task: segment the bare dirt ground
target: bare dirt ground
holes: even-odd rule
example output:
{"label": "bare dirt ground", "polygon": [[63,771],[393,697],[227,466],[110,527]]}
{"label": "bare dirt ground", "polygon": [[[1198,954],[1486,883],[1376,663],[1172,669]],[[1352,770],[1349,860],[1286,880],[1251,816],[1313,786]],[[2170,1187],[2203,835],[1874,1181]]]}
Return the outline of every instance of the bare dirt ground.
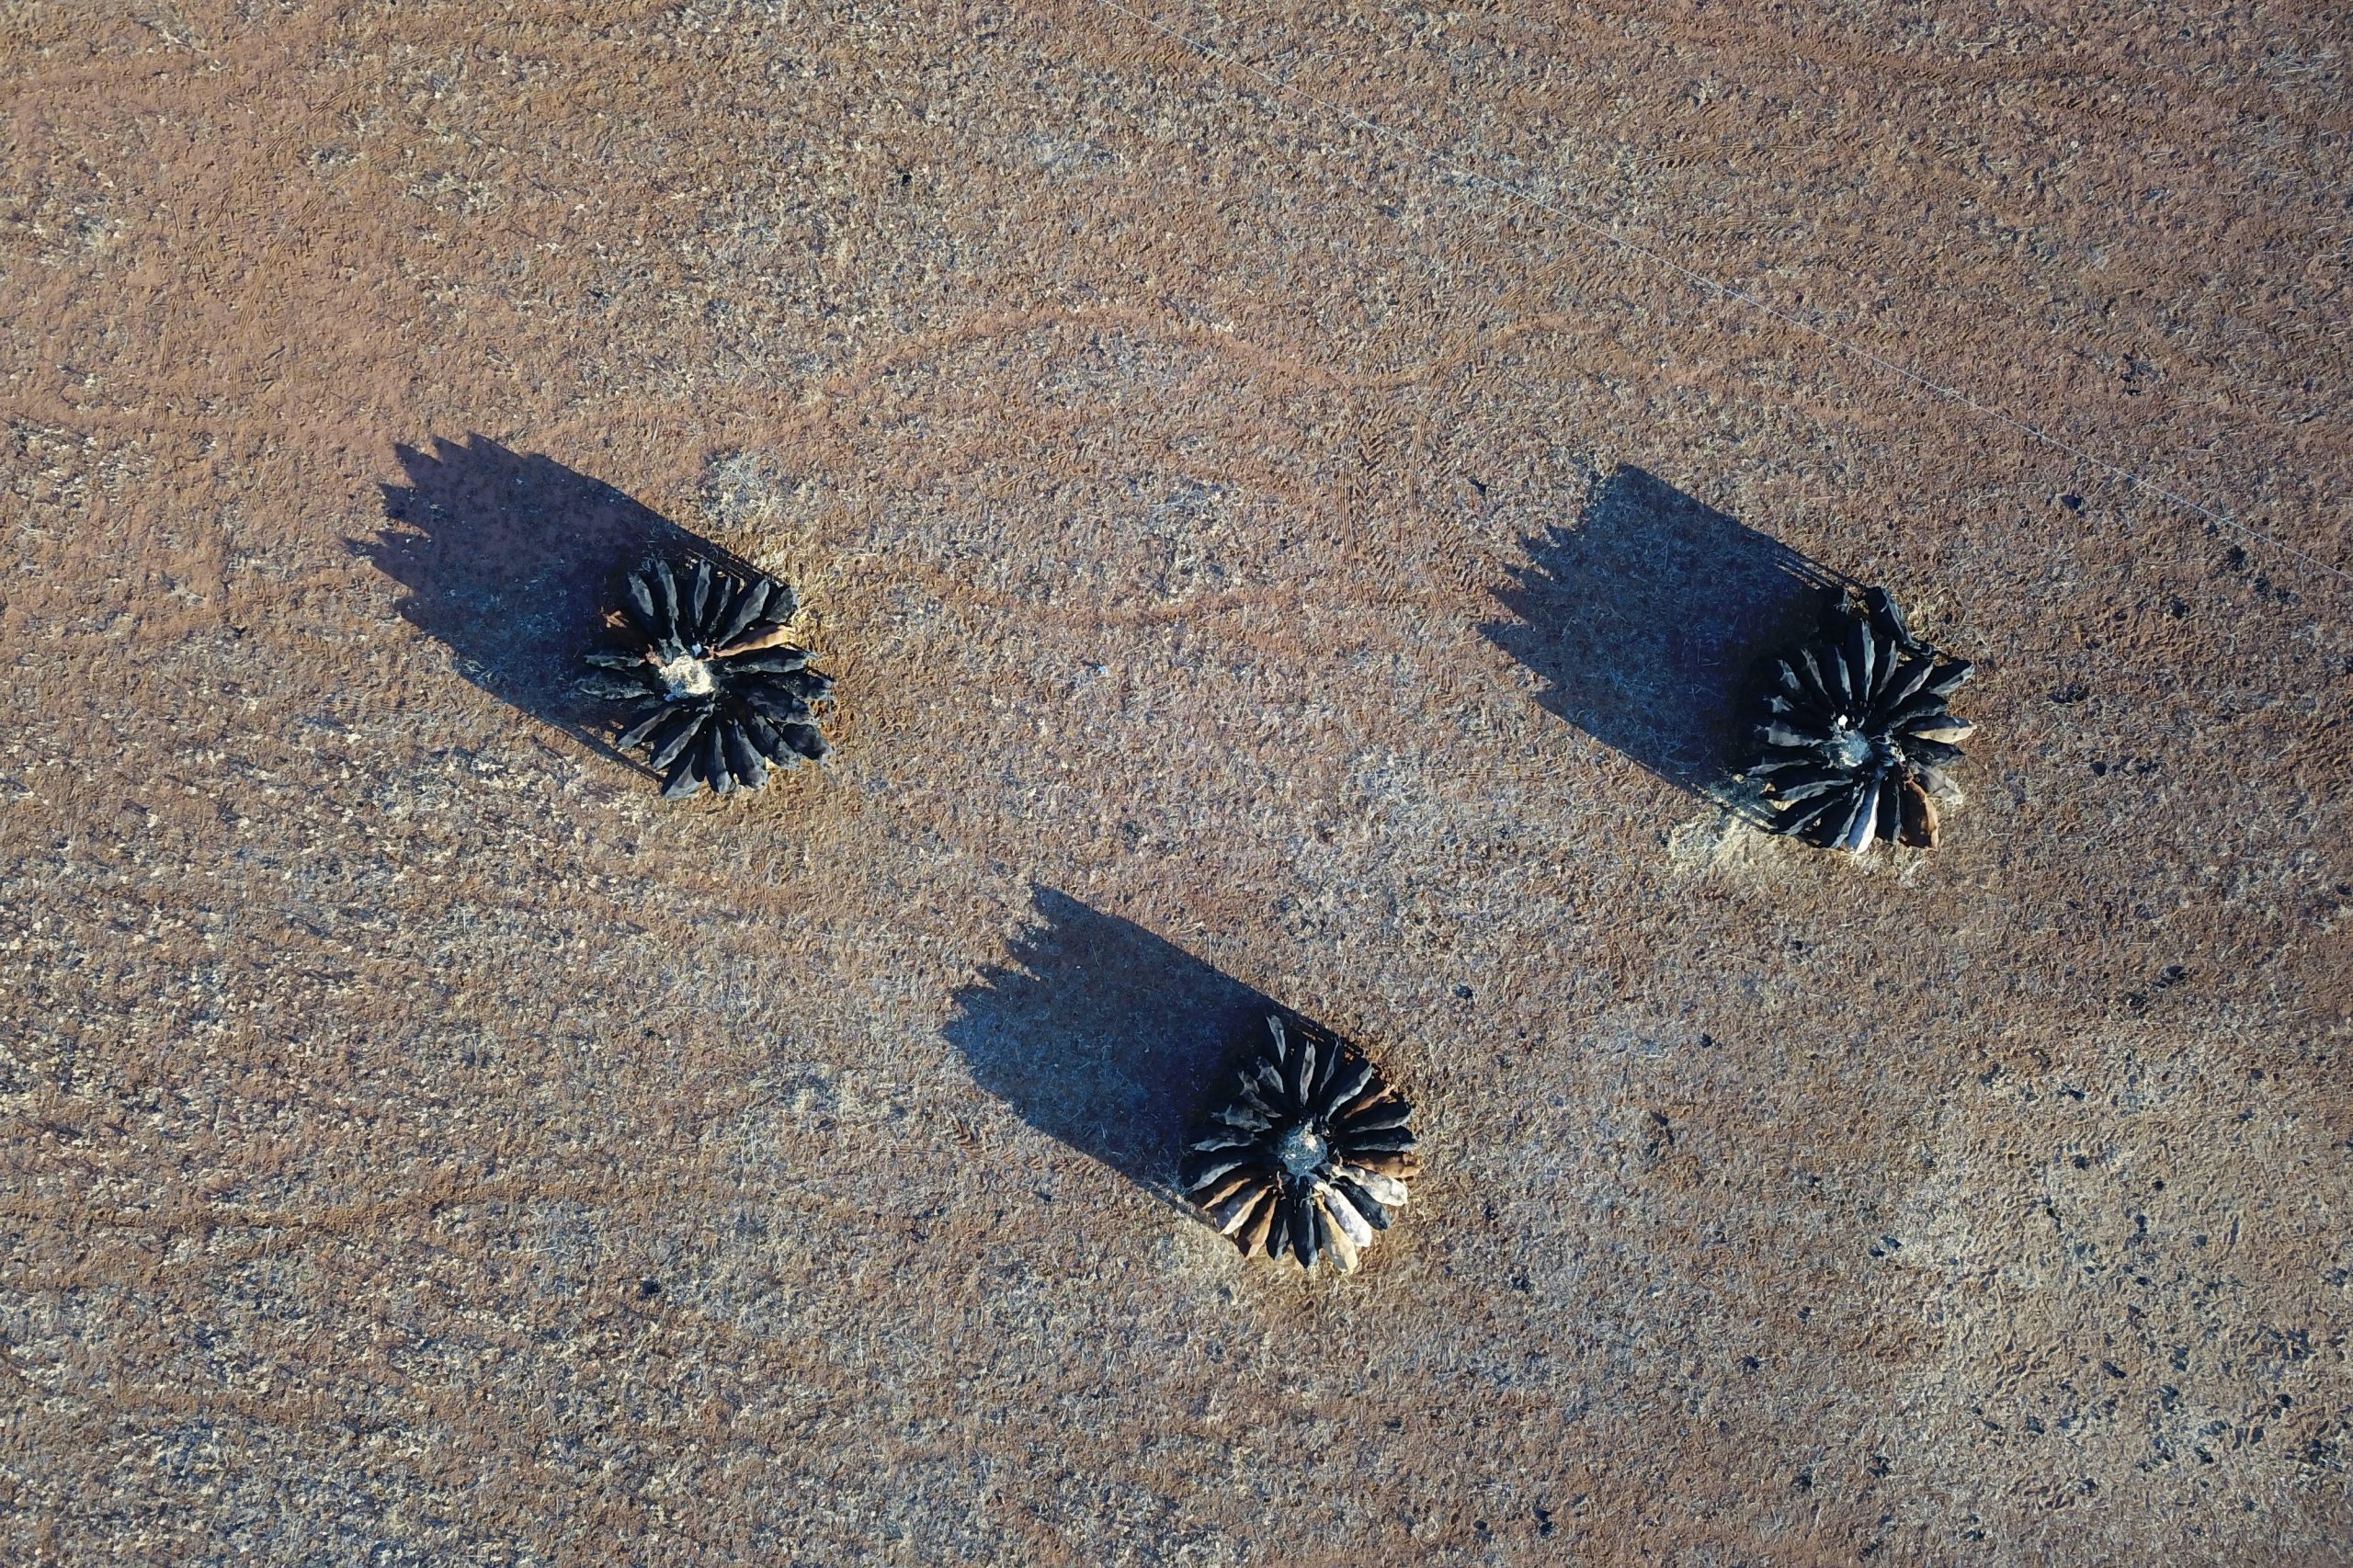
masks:
{"label": "bare dirt ground", "polygon": [[[2302,1563],[2353,1561],[2347,781],[2353,764],[2353,20],[2335,4],[1287,6],[1061,0],[952,6],[18,1],[1,6],[0,632],[10,670],[0,752],[0,1557],[11,1562]],[[1754,833],[1718,788],[1731,692],[1807,576],[1890,585],[1936,641],[1980,662],[1966,803],[1939,851],[1844,863]],[[691,534],[794,577],[840,696],[835,765],[748,799],[665,807],[569,684],[605,575],[625,552]],[[1243,1263],[1165,1197],[1174,1130],[1242,1015],[1271,997],[1362,1039],[1418,1099],[1430,1170],[1404,1224],[1345,1282]],[[2222,524],[1692,281],[1685,265],[2227,515]]]}

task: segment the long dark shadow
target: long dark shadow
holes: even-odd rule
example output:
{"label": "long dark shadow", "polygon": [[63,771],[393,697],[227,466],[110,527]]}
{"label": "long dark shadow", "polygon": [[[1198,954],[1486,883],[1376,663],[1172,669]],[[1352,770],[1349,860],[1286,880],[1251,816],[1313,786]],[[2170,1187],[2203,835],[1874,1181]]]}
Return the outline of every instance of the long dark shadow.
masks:
{"label": "long dark shadow", "polygon": [[1015,940],[1005,961],[957,994],[958,1013],[943,1032],[966,1058],[975,1081],[1032,1126],[1182,1207],[1176,1172],[1182,1137],[1241,1047],[1272,1011],[1291,1015],[1257,991],[1126,919],[1099,912],[1057,891],[1033,888],[1036,924]]}
{"label": "long dark shadow", "polygon": [[1523,541],[1530,560],[1495,597],[1517,619],[1483,625],[1483,633],[1546,681],[1540,705],[1669,782],[1754,821],[1765,814],[1756,799],[1731,778],[1750,749],[1745,714],[1765,657],[1810,633],[1844,579],[1780,542],[1707,506],[1638,467],[1620,466],[1597,485],[1577,524]]}
{"label": "long dark shadow", "polygon": [[580,654],[598,642],[601,610],[619,603],[619,578],[650,553],[700,555],[740,574],[753,568],[610,485],[540,454],[523,454],[477,433],[461,441],[434,439],[426,449],[395,447],[408,483],[381,487],[386,528],[351,547],[408,591],[397,608],[404,619],[449,646],[467,678],[502,700],[566,732],[600,754],[644,770],[611,749],[608,707],[579,692]]}

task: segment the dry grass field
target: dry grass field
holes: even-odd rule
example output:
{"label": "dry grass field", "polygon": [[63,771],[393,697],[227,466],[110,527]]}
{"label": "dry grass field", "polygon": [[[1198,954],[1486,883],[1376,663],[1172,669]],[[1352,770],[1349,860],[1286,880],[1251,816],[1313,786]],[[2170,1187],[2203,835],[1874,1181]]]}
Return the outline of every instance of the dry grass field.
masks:
{"label": "dry grass field", "polygon": [[[0,5],[0,1560],[12,1563],[2301,1564],[2353,1561],[2353,17],[2329,0],[1393,6],[1082,0],[833,6],[803,0],[7,0]],[[1751,665],[1835,582],[1888,585],[1923,633],[1980,666],[1958,707],[1980,722],[1942,847],[1847,860],[1758,833],[1724,781]],[[664,803],[574,678],[617,564],[665,541],[703,540],[795,580],[837,696],[834,758],[749,797]],[[1353,1278],[1245,1263],[1169,1196],[1176,1132],[1250,1014],[1273,1001],[1359,1039],[1415,1099],[1428,1174]]]}

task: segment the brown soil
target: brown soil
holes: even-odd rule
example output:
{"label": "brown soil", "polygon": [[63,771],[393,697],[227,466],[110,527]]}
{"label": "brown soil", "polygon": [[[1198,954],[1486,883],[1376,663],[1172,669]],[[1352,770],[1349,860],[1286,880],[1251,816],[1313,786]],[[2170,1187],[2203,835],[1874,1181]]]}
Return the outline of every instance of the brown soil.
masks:
{"label": "brown soil", "polygon": [[[12,668],[0,746],[0,1558],[21,1562],[2292,1562],[2348,1561],[2353,1091],[2347,1091],[2353,443],[2347,13],[2327,4],[1387,8],[1139,6],[1231,57],[1214,61],[1104,0],[906,8],[767,4],[34,0],[0,8],[7,110],[0,226],[0,631]],[[1717,788],[1733,691],[1813,579],[1889,584],[1938,643],[1979,660],[1965,804],[1938,851],[1847,863],[1756,834]],[[569,680],[608,571],[646,543],[697,538],[794,577],[840,694],[835,764],[745,800],[663,805]],[[1165,1199],[1168,1144],[1238,1018],[1271,998],[1357,1036],[1417,1098],[1430,1169],[1405,1220],[1345,1282],[1247,1264]],[[1609,243],[1607,229],[2219,511],[2222,525]]]}

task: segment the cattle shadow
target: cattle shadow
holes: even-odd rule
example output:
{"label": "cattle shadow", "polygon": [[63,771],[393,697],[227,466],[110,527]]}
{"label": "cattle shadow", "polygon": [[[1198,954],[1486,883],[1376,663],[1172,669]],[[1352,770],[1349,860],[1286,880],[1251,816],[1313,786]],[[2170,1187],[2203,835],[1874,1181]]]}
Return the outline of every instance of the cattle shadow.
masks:
{"label": "cattle shadow", "polygon": [[1014,940],[1004,963],[983,969],[976,982],[956,993],[957,1013],[943,1033],[965,1058],[976,1083],[1032,1126],[1191,1213],[1178,1185],[1182,1137],[1272,1013],[1297,1017],[1262,994],[1130,921],[1100,912],[1058,891],[1033,887],[1035,923]]}
{"label": "cattle shadow", "polygon": [[407,591],[396,608],[404,619],[449,646],[465,677],[497,699],[569,733],[594,751],[643,772],[643,766],[611,747],[610,706],[581,692],[582,654],[603,640],[602,614],[619,602],[621,577],[648,556],[699,557],[743,575],[756,569],[607,483],[541,454],[522,454],[477,433],[460,441],[436,438],[426,448],[394,447],[407,483],[381,485],[385,528],[350,547]]}
{"label": "cattle shadow", "polygon": [[1768,817],[1754,789],[1734,778],[1753,746],[1750,712],[1768,656],[1812,634],[1847,584],[1842,576],[1638,468],[1622,465],[1597,483],[1577,523],[1523,541],[1529,561],[1494,597],[1517,619],[1483,625],[1482,633],[1545,681],[1539,704],[1668,782],[1755,823]]}

